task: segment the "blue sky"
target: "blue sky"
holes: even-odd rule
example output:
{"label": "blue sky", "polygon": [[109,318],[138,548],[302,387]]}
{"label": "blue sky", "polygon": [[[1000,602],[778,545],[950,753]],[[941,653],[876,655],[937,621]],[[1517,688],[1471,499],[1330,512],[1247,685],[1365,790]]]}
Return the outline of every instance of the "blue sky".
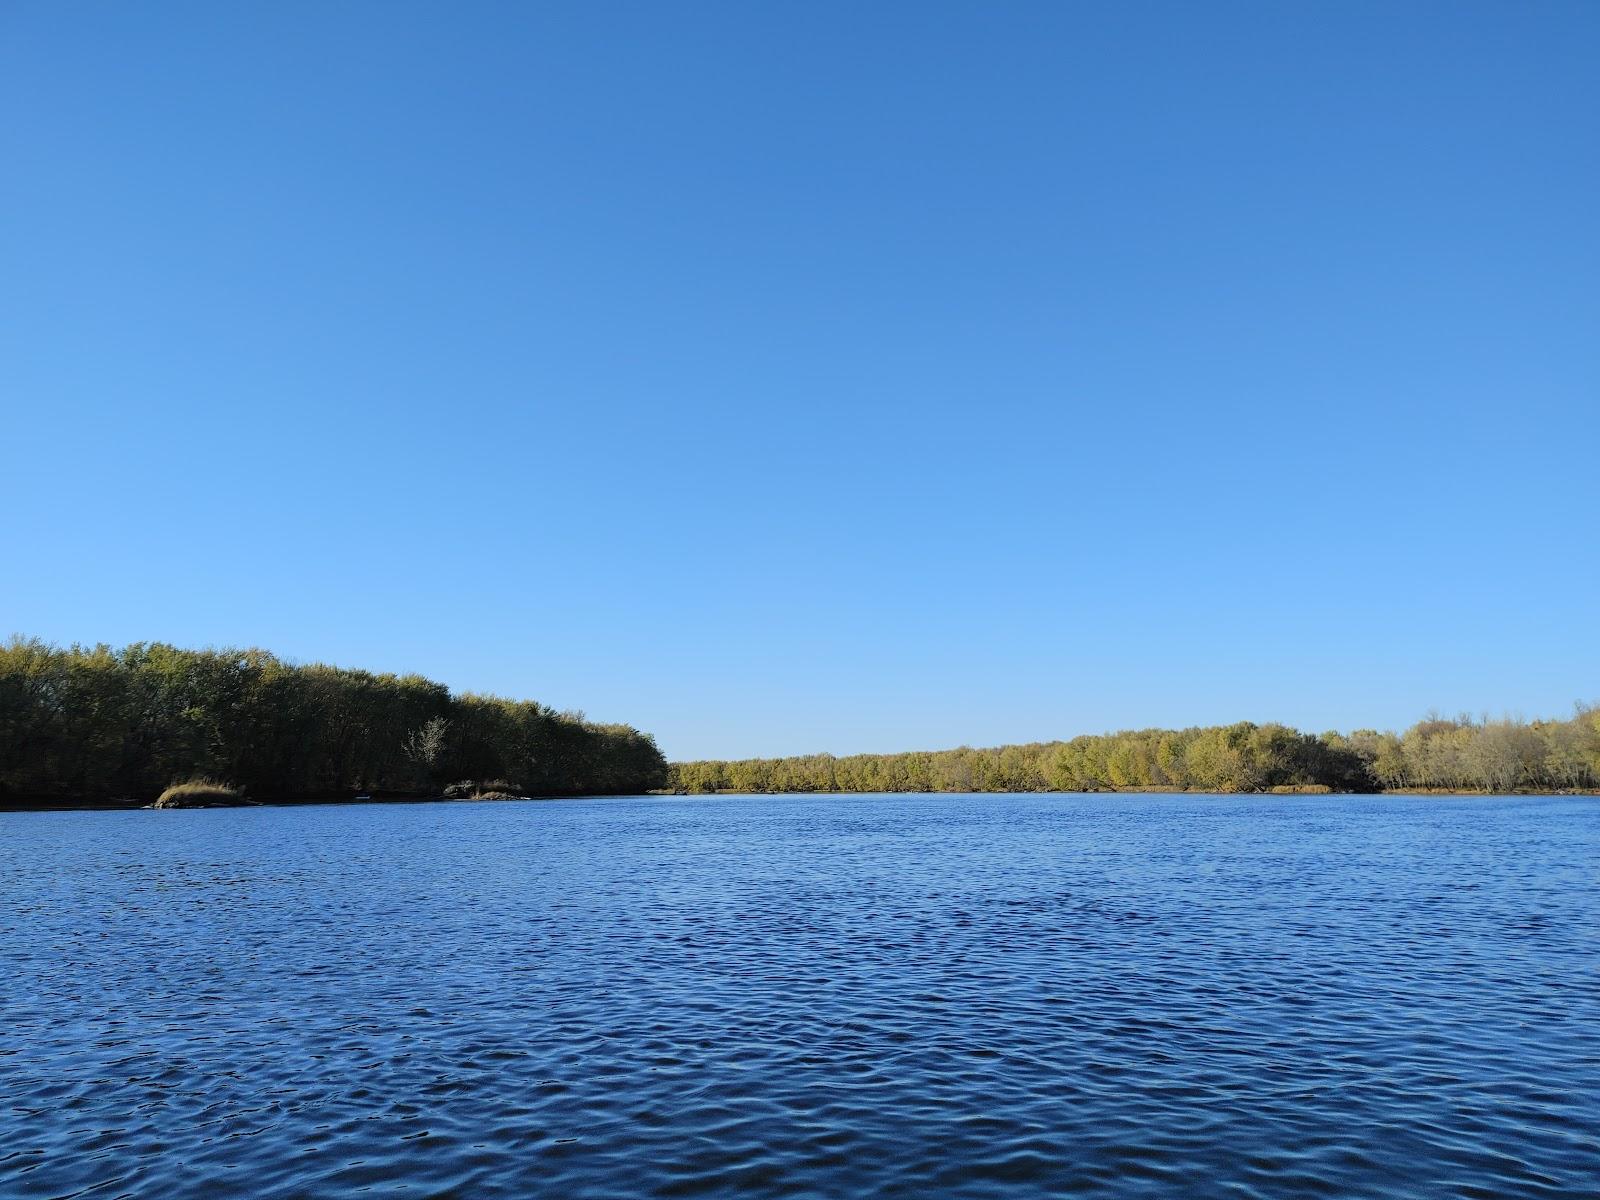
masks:
{"label": "blue sky", "polygon": [[1428,709],[1559,714],[1600,689],[1600,6],[1592,4],[12,4],[0,10],[0,500],[7,515],[0,626],[57,641],[262,645],[292,659],[425,673],[456,688],[534,697],[654,731],[670,757],[912,749],[1041,739],[1129,726],[1281,719],[1312,729],[1408,724]]}

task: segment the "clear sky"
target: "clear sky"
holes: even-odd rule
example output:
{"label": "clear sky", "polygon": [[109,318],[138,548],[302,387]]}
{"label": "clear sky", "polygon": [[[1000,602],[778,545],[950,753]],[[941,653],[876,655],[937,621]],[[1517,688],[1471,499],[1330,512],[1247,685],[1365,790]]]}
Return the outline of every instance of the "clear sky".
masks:
{"label": "clear sky", "polygon": [[102,3],[8,1],[0,11],[0,627],[53,640],[266,646],[291,659],[404,671],[640,725],[674,758],[998,744],[1126,727],[1280,719],[1312,729],[1407,725],[1428,710],[1560,715],[1600,686],[1600,3],[1426,3]]}

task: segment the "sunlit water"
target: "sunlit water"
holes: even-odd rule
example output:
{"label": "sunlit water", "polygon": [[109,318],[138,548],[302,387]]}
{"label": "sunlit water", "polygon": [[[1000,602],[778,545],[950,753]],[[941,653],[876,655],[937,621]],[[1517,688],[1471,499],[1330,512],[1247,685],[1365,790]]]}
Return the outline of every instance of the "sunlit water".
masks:
{"label": "sunlit water", "polygon": [[1587,1196],[1600,1189],[1600,800],[1253,797],[1120,796],[710,798],[0,815],[0,1196],[640,1196]]}

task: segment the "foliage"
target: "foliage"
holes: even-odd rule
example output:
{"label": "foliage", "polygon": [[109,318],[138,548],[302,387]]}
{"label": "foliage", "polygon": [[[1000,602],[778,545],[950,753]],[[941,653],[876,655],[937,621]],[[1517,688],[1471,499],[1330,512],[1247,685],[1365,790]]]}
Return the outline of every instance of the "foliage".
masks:
{"label": "foliage", "polygon": [[263,650],[185,650],[162,644],[57,648],[31,638],[0,644],[0,801],[127,798],[149,802],[174,782],[202,776],[229,779],[259,799],[341,798],[361,793],[434,796],[445,779],[517,780],[534,795],[632,793],[662,786],[667,765],[652,738],[629,726],[596,724],[534,702],[475,695],[453,696],[444,685],[413,675],[376,674],[318,664],[293,665]]}
{"label": "foliage", "polygon": [[449,721],[441,716],[433,716],[417,729],[408,734],[404,744],[405,754],[416,766],[425,780],[437,769],[443,759],[447,744]]}
{"label": "foliage", "polygon": [[1427,719],[1401,735],[1364,730],[1349,734],[1307,734],[1279,724],[1239,723],[1202,729],[1129,731],[1048,743],[889,755],[815,756],[674,763],[670,786],[684,792],[880,792],[1182,790],[1226,792],[1372,791],[1407,787],[1459,791],[1572,790],[1600,784],[1600,708],[1579,707],[1568,721]]}

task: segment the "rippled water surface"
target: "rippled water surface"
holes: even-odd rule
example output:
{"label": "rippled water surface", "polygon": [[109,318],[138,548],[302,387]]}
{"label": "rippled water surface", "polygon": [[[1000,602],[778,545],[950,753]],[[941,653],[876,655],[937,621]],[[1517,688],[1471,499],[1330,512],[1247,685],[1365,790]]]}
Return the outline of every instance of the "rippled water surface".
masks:
{"label": "rippled water surface", "polygon": [[0,1196],[562,1196],[1596,1196],[1600,1183],[1600,801],[1569,799],[1116,796],[902,796],[672,799],[0,815]]}

